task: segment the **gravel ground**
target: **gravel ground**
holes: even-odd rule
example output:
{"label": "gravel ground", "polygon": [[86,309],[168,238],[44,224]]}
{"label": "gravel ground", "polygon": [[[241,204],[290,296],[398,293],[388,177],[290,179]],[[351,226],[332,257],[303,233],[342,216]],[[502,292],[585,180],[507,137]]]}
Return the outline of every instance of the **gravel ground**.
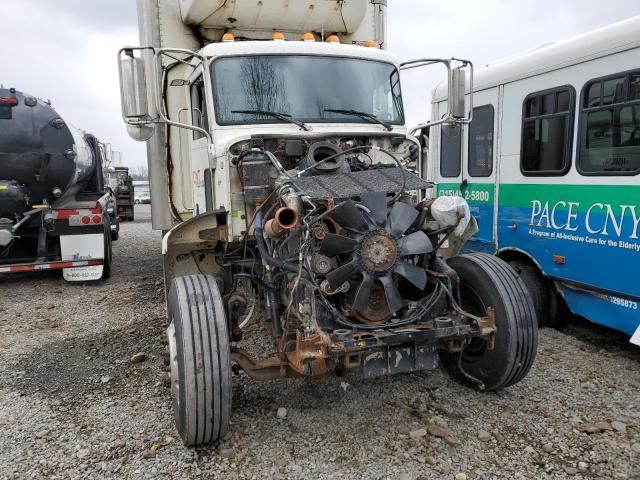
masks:
{"label": "gravel ground", "polygon": [[[232,431],[218,449],[188,449],[182,446],[173,425],[172,407],[163,364],[165,319],[159,232],[151,232],[148,206],[141,206],[135,223],[124,223],[114,249],[113,277],[106,282],[88,285],[66,284],[58,273],[44,273],[0,278],[0,479],[30,478],[67,479],[93,478],[342,479],[349,478],[414,480],[419,479],[640,479],[640,351],[617,334],[581,322],[560,330],[541,330],[539,354],[533,369],[524,382],[498,394],[480,394],[461,386],[440,371],[365,381],[354,376],[313,381],[293,380],[260,383],[241,375],[234,378]],[[136,353],[144,353],[145,359],[137,364],[131,361]]]}

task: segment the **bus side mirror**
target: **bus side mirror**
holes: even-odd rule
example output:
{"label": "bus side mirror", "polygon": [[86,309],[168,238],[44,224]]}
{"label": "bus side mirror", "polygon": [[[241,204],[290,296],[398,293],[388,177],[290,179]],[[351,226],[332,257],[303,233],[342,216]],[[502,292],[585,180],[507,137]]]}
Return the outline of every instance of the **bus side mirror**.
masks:
{"label": "bus side mirror", "polygon": [[134,56],[134,52],[132,48],[123,48],[118,55],[121,99],[121,105],[123,118],[127,125],[127,130],[132,139],[139,141],[147,141],[153,134],[153,128],[150,126],[151,120],[149,113],[148,100],[146,88],[146,73],[144,61],[140,58]]}
{"label": "bus side mirror", "polygon": [[450,69],[450,77],[449,96],[448,103],[450,111],[449,114],[457,119],[465,118],[465,104],[466,82],[466,72],[461,67]]}

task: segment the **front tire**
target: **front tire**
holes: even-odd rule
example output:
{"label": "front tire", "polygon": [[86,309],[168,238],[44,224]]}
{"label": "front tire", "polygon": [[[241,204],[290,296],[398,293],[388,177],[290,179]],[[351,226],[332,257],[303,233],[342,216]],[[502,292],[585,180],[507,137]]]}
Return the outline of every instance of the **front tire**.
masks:
{"label": "front tire", "polygon": [[231,414],[232,392],[230,345],[223,302],[215,278],[203,275],[191,275],[172,279],[167,302],[170,325],[167,332],[169,341],[172,392],[176,427],[185,445],[194,446],[219,442],[227,432]]}
{"label": "front tire", "polygon": [[[488,391],[497,391],[515,384],[524,378],[533,364],[537,352],[538,330],[536,315],[532,300],[524,284],[517,274],[507,263],[492,255],[476,253],[454,257],[449,260],[449,265],[459,274],[462,306],[471,313],[484,316],[488,307],[492,307],[495,311],[496,331],[494,335],[494,349],[488,350],[485,340],[475,339],[461,353],[441,352],[440,357],[445,367],[454,376],[466,384]],[[472,377],[481,383],[473,381],[468,377]]]}

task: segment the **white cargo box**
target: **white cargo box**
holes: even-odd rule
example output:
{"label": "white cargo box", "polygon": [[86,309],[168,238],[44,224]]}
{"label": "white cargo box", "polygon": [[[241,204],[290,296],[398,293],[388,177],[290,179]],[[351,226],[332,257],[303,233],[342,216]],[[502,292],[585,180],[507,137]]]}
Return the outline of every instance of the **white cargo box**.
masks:
{"label": "white cargo box", "polygon": [[272,31],[307,32],[305,31],[351,33],[357,30],[364,20],[368,12],[369,0],[345,0],[341,1],[331,0],[180,0],[180,10],[184,23],[211,28],[229,28],[259,31]]}

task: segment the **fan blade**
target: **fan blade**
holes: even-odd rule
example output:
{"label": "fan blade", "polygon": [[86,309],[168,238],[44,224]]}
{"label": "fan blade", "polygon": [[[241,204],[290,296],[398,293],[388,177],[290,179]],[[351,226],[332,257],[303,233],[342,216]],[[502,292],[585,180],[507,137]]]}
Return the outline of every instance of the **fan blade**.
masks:
{"label": "fan blade", "polygon": [[404,302],[401,297],[391,275],[388,274],[379,278],[380,282],[383,284],[390,312],[394,314],[404,306]]}
{"label": "fan blade", "polygon": [[414,255],[433,252],[434,248],[428,236],[422,231],[417,231],[400,239],[398,243],[400,254],[401,256]]}
{"label": "fan blade", "polygon": [[348,263],[329,273],[326,278],[331,288],[335,289],[341,286],[345,282],[350,279],[351,276],[359,270],[355,261],[351,261],[353,262]]}
{"label": "fan blade", "polygon": [[381,192],[362,193],[360,197],[362,204],[370,210],[370,215],[371,217],[377,225],[383,225],[387,215],[387,203],[386,194]]}
{"label": "fan blade", "polygon": [[352,306],[355,310],[359,311],[363,311],[367,309],[370,301],[370,297],[371,289],[374,282],[374,278],[371,274],[363,273],[363,279],[359,287],[355,297],[354,302]]}
{"label": "fan blade", "polygon": [[407,262],[401,262],[395,267],[394,271],[405,278],[419,289],[424,289],[426,285],[427,280],[427,276],[426,271],[422,268],[416,266]]}
{"label": "fan blade", "polygon": [[332,257],[342,254],[353,252],[358,243],[357,241],[347,237],[330,233],[326,233],[320,246],[319,253],[327,256]]}
{"label": "fan blade", "polygon": [[361,232],[365,232],[369,230],[369,228],[362,214],[353,201],[349,200],[341,204],[331,213],[331,217],[341,226],[346,229]]}
{"label": "fan blade", "polygon": [[407,204],[402,202],[396,202],[389,213],[386,228],[387,232],[397,237],[401,236],[414,222],[418,215],[418,211],[414,208]]}

